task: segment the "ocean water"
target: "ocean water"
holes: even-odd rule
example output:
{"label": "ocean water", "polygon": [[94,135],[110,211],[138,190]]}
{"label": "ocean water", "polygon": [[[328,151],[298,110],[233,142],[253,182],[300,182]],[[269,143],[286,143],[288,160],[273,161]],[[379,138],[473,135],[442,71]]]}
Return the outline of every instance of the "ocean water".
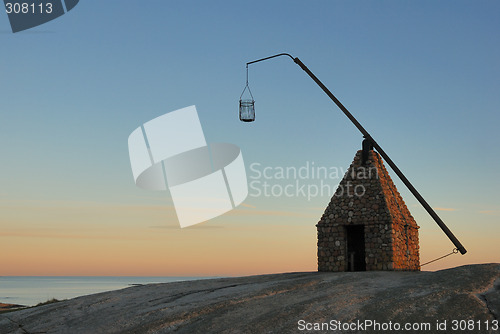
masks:
{"label": "ocean water", "polygon": [[97,277],[77,276],[69,276],[65,277],[57,276],[0,276],[0,303],[16,304],[30,306],[55,298],[59,300],[68,299],[80,296],[125,288],[138,284],[161,283],[194,280],[212,278],[212,277],[116,277],[101,276]]}

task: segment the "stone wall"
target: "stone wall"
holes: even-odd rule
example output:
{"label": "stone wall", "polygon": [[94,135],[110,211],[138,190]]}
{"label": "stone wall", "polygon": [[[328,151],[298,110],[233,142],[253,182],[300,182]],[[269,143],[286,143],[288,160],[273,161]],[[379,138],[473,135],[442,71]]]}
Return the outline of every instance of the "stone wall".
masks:
{"label": "stone wall", "polygon": [[337,223],[325,223],[317,227],[318,235],[318,271],[346,271],[346,247],[345,228]]}
{"label": "stone wall", "polygon": [[364,166],[360,163],[362,151],[358,151],[350,167],[317,225],[318,237],[318,271],[348,271],[348,263],[346,227],[353,225],[363,225],[364,229],[366,270],[419,270],[418,226],[410,213],[387,172],[379,155],[373,151],[369,151],[369,157]]}
{"label": "stone wall", "polygon": [[387,223],[375,224],[365,225],[365,252],[366,270],[390,270],[394,269],[392,258],[393,258],[391,224]]}
{"label": "stone wall", "polygon": [[407,207],[402,197],[396,188],[383,163],[381,157],[377,153],[373,152],[372,157],[374,165],[378,165],[380,183],[383,191],[387,207],[391,215],[392,225],[392,247],[394,267],[395,270],[420,270],[419,253],[418,226],[416,222]]}

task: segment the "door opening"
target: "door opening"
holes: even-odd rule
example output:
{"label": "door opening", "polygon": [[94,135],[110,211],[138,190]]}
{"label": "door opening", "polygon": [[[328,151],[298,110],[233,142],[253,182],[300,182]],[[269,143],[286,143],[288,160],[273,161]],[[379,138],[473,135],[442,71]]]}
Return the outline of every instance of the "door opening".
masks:
{"label": "door opening", "polygon": [[364,225],[353,225],[349,226],[346,226],[347,244],[347,271],[366,271],[365,254],[365,246],[364,229]]}

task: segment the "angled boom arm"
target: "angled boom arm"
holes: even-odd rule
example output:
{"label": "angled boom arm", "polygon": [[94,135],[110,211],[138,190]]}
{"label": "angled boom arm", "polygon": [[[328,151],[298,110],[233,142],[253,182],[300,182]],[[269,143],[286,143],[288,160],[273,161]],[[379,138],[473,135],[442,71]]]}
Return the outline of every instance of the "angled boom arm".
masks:
{"label": "angled boom arm", "polygon": [[249,62],[245,65],[248,65],[273,58],[280,56],[288,56],[309,75],[312,79],[342,111],[363,135],[366,139],[370,140],[373,146],[379,153],[415,197],[434,220],[448,237],[463,256],[467,251],[460,242],[449,229],[432,208],[425,200],[381,147],[347,109],[313,73],[301,62],[299,58],[294,57],[287,53],[281,53],[276,55]]}

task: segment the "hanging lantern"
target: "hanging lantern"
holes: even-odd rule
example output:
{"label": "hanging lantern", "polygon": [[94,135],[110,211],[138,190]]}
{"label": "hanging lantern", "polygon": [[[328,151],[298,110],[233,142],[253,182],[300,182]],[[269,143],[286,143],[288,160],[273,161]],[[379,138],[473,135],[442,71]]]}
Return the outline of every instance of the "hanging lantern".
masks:
{"label": "hanging lantern", "polygon": [[[246,85],[241,95],[240,94],[239,105],[239,117],[241,121],[246,122],[253,122],[255,119],[255,108],[254,106],[255,102],[248,83],[248,64],[247,66],[247,70]],[[250,96],[250,97],[243,98],[243,94],[244,95],[247,89]]]}
{"label": "hanging lantern", "polygon": [[239,117],[241,121],[246,122],[253,122],[255,119],[255,110],[254,105],[255,101],[253,99],[249,99],[241,100],[240,98],[239,105]]}

